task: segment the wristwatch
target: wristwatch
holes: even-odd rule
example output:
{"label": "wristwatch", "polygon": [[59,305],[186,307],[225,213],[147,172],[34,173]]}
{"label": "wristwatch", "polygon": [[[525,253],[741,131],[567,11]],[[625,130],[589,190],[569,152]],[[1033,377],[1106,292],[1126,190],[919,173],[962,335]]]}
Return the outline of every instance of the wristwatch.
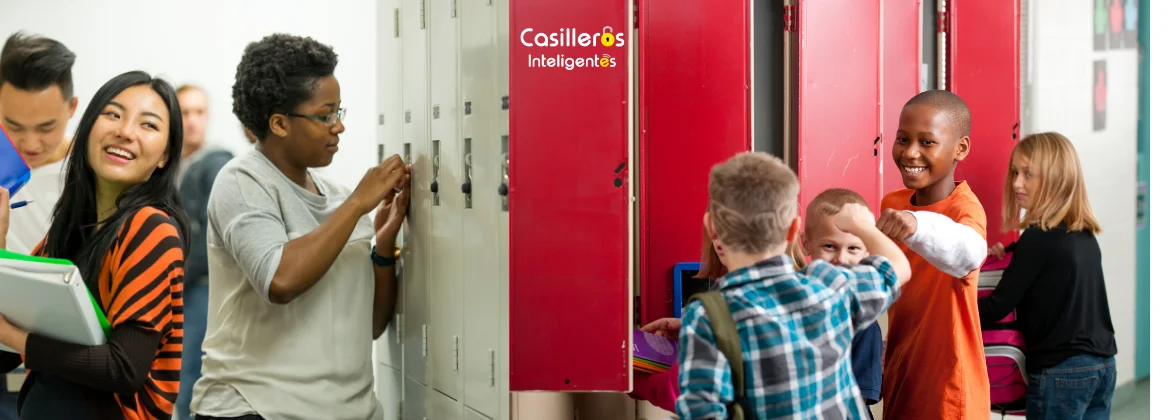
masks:
{"label": "wristwatch", "polygon": [[395,246],[396,250],[395,251],[394,256],[387,258],[377,254],[376,245],[371,248],[371,259],[376,266],[383,267],[392,267],[396,265],[398,253],[397,250],[397,245]]}

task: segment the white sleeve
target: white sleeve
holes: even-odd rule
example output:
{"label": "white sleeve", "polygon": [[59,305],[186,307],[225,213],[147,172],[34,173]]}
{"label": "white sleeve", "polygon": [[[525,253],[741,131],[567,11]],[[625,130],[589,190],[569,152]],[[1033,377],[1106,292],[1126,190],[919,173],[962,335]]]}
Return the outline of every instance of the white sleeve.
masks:
{"label": "white sleeve", "polygon": [[941,214],[922,211],[909,212],[917,219],[917,230],[904,240],[905,244],[941,271],[957,278],[961,278],[980,267],[987,255],[986,242],[979,233],[970,227],[959,223]]}

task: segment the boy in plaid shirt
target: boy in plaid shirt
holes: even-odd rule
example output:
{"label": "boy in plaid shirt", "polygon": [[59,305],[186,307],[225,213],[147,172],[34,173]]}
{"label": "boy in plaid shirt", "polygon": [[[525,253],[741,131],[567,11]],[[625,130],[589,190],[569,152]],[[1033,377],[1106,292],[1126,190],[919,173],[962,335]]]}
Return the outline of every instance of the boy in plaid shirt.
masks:
{"label": "boy in plaid shirt", "polygon": [[[848,203],[833,219],[838,229],[859,237],[872,254],[856,266],[836,266],[818,259],[798,272],[784,250],[799,230],[798,203],[799,180],[782,161],[765,153],[742,153],[712,168],[709,180],[709,206],[702,223],[728,273],[717,284],[736,323],[742,351],[746,408],[759,419],[798,418],[861,419],[866,407],[852,373],[849,353],[854,333],[872,324],[896,297],[900,284],[910,277],[909,263],[900,248],[876,228],[874,215],[864,206]],[[675,409],[681,419],[727,419],[727,404],[735,400],[729,360],[718,350],[711,324],[701,303],[693,302],[685,308],[680,335],[680,394]]]}

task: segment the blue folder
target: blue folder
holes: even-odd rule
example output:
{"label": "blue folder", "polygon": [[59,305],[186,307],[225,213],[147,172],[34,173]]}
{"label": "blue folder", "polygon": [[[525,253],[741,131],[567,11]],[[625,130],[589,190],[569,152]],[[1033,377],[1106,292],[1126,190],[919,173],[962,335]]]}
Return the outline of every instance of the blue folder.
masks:
{"label": "blue folder", "polygon": [[29,181],[31,173],[29,167],[4,129],[0,126],[0,186],[8,190],[11,195],[16,193]]}

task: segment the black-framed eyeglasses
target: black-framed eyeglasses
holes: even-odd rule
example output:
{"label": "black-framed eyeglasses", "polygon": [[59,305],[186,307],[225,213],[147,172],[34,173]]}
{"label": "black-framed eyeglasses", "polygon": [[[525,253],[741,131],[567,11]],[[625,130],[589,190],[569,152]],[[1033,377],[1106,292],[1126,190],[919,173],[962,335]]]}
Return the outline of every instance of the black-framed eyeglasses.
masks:
{"label": "black-framed eyeglasses", "polygon": [[343,120],[346,113],[346,108],[339,108],[337,112],[326,116],[316,115],[308,115],[292,113],[282,113],[285,115],[315,120],[323,122],[328,127],[332,127],[339,121]]}

